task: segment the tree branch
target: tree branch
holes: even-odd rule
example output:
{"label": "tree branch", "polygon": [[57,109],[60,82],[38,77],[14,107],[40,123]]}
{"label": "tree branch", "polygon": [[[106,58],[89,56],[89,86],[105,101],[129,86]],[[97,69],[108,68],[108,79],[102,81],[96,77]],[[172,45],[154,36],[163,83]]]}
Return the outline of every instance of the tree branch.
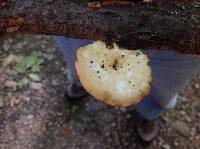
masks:
{"label": "tree branch", "polygon": [[88,1],[78,0],[58,0],[56,1],[50,0],[0,0],[0,35],[11,33],[25,33],[38,34],[61,35],[76,38],[83,38],[99,40],[113,40],[118,41],[121,46],[128,48],[142,48],[166,50],[173,50],[184,53],[189,53],[200,54],[200,3],[194,0],[189,2],[186,0],[181,4],[180,0],[156,0],[151,4],[144,4],[139,2],[135,3],[131,1],[126,4],[122,3],[119,5],[114,4],[92,5]]}

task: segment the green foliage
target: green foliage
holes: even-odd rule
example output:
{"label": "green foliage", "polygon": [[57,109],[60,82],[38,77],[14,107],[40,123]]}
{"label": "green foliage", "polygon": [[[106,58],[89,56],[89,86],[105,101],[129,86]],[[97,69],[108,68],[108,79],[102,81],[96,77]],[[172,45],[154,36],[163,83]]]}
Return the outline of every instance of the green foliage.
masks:
{"label": "green foliage", "polygon": [[23,75],[23,79],[20,80],[18,85],[19,85],[20,88],[24,88],[28,87],[30,81],[40,81],[40,78],[38,74],[37,74],[41,69],[41,65],[43,64],[44,60],[45,59],[41,58],[37,52],[32,52],[31,55],[27,56],[18,56],[16,60],[16,70],[19,74]]}
{"label": "green foliage", "polygon": [[30,56],[21,56],[17,57],[16,62],[17,62],[16,65],[16,71],[19,73],[24,73],[30,70],[32,72],[39,72],[41,68],[41,64],[45,61],[41,58],[40,58],[38,53],[34,52],[32,52]]}
{"label": "green foliage", "polygon": [[29,84],[30,80],[29,79],[25,77],[26,78],[21,79],[18,83],[19,87],[22,88],[27,88]]}
{"label": "green foliage", "polygon": [[29,79],[33,81],[40,81],[41,80],[38,74],[29,74]]}

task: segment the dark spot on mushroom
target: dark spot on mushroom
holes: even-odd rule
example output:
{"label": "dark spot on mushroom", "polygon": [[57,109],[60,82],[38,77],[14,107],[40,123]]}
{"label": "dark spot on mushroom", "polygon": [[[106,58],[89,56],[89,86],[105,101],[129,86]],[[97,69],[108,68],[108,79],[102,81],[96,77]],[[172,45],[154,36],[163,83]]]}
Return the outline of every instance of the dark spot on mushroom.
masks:
{"label": "dark spot on mushroom", "polygon": [[141,54],[138,52],[137,51],[136,56],[139,56]]}
{"label": "dark spot on mushroom", "polygon": [[93,63],[93,61],[90,61],[90,63]]}
{"label": "dark spot on mushroom", "polygon": [[108,54],[103,54],[106,56]]}
{"label": "dark spot on mushroom", "polygon": [[122,55],[122,58],[124,58],[124,55]]}
{"label": "dark spot on mushroom", "polygon": [[102,61],[103,63],[105,62],[103,61]]}
{"label": "dark spot on mushroom", "polygon": [[90,67],[91,69],[91,66]]}
{"label": "dark spot on mushroom", "polygon": [[104,68],[104,64],[100,67],[103,68]]}
{"label": "dark spot on mushroom", "polygon": [[140,62],[136,62],[139,64],[140,64]]}
{"label": "dark spot on mushroom", "polygon": [[133,88],[135,86],[133,83]]}
{"label": "dark spot on mushroom", "polygon": [[127,69],[130,71],[131,71],[131,69]]}
{"label": "dark spot on mushroom", "polygon": [[138,90],[141,92],[142,92],[142,90]]}
{"label": "dark spot on mushroom", "polygon": [[97,77],[100,79],[102,77]]}
{"label": "dark spot on mushroom", "polygon": [[130,81],[129,82],[130,84]]}
{"label": "dark spot on mushroom", "polygon": [[107,61],[109,61],[108,58]]}
{"label": "dark spot on mushroom", "polygon": [[117,70],[118,60],[114,60],[112,67],[114,70]]}
{"label": "dark spot on mushroom", "polygon": [[129,63],[128,65],[130,65]]}
{"label": "dark spot on mushroom", "polygon": [[99,71],[96,72],[99,73]]}

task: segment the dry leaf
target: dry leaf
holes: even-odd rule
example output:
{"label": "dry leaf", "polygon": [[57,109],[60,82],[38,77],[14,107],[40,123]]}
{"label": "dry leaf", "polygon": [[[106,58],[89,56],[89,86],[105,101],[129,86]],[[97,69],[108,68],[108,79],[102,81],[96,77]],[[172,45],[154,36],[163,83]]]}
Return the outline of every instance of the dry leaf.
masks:
{"label": "dry leaf", "polygon": [[13,96],[10,101],[10,106],[13,107],[18,104],[19,104],[19,99],[18,101],[16,96]]}
{"label": "dry leaf", "polygon": [[3,60],[3,67],[5,67],[9,65],[15,61],[16,57],[16,56],[12,54],[10,55]]}

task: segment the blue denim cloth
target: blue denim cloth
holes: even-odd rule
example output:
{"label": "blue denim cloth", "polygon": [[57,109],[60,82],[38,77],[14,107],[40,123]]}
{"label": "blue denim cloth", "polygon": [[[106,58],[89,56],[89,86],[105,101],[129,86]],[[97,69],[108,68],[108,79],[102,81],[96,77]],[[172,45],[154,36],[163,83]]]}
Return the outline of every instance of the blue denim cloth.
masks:
{"label": "blue denim cloth", "polygon": [[61,49],[65,59],[67,63],[68,71],[69,69],[68,76],[68,80],[75,81],[78,79],[77,76],[74,63],[75,59],[76,50],[78,49],[78,48],[91,43],[94,41],[90,40],[84,40],[74,39],[66,38],[62,36],[56,36],[55,39],[60,47],[60,49]]}
{"label": "blue denim cloth", "polygon": [[[152,75],[153,79],[152,88],[150,95],[143,100],[138,104],[134,106],[136,110],[140,115],[149,120],[152,120],[158,117],[163,110],[165,110],[167,105],[170,101],[176,94],[177,92],[181,90],[184,86],[191,78],[194,74],[200,71],[200,60],[196,56],[192,55],[185,55],[174,52],[162,51],[147,50],[147,51],[143,50],[148,56],[150,60],[149,64],[152,69]],[[65,58],[67,63],[68,71],[69,69],[68,79],[72,81],[78,80],[74,64],[74,60],[76,51],[80,46],[83,46],[93,42],[92,40],[87,40],[71,39],[60,36],[55,37],[55,38],[63,52]]]}

